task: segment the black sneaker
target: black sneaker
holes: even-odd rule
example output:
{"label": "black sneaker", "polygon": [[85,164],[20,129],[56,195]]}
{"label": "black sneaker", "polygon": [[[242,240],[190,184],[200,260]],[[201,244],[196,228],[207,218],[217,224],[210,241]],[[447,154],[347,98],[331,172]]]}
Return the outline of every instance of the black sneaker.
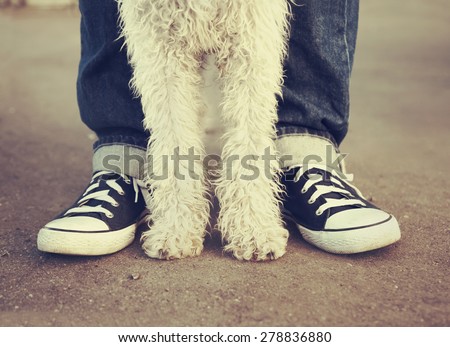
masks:
{"label": "black sneaker", "polygon": [[294,167],[287,170],[280,181],[286,186],[286,196],[284,200],[284,209],[285,215],[294,221],[304,239],[310,243],[328,252],[342,254],[349,254],[369,251],[390,245],[400,239],[400,230],[397,220],[391,215],[379,209],[363,197],[359,190],[337,175],[327,171],[326,167],[318,165],[307,169],[299,167]]}
{"label": "black sneaker", "polygon": [[138,221],[145,210],[145,202],[140,187],[140,181],[130,177],[106,171],[99,171],[94,174],[88,187],[74,205],[44,226],[38,233],[37,242],[38,249],[45,252],[75,255],[102,255],[116,252],[126,247],[133,242]]}

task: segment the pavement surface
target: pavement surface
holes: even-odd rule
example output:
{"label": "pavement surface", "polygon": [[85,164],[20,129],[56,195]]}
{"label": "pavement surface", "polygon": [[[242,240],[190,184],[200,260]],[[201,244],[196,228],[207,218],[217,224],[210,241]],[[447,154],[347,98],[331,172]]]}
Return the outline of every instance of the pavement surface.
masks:
{"label": "pavement surface", "polygon": [[[449,273],[449,174],[450,26],[450,2],[442,0],[428,1],[398,1],[380,0],[361,2],[360,29],[352,85],[351,129],[341,150],[349,153],[348,166],[361,190],[377,204],[395,215],[401,224],[402,240],[391,247],[358,255],[341,256],[325,253],[309,245],[293,232],[290,238],[287,255],[276,261],[263,263],[240,262],[223,253],[217,231],[207,238],[204,252],[200,257],[175,261],[158,261],[147,258],[141,250],[138,241],[119,253],[100,257],[77,257],[43,254],[36,249],[36,236],[39,228],[70,204],[86,186],[91,174],[91,146],[95,137],[80,121],[76,103],[75,84],[79,51],[78,10],[40,11],[28,9],[0,11],[0,174],[0,326],[448,326],[450,322]],[[207,130],[210,148],[216,150],[221,129],[210,120]]]}

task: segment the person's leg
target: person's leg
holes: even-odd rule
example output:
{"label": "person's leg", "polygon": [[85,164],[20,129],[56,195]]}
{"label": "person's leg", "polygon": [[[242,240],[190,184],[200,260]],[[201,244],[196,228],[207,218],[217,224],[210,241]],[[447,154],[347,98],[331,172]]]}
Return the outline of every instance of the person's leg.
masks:
{"label": "person's leg", "polygon": [[84,123],[97,134],[98,140],[94,145],[94,172],[105,168],[116,171],[115,167],[120,168],[121,172],[142,179],[143,162],[148,136],[143,127],[143,113],[140,98],[134,97],[129,86],[132,70],[128,63],[126,50],[123,38],[119,39],[118,14],[118,6],[115,0],[98,1],[80,0],[79,4],[81,15],[81,55],[77,85],[77,92],[80,114]]}
{"label": "person's leg", "polygon": [[[322,144],[318,140],[323,139],[337,147],[346,135],[348,127],[349,109],[349,84],[355,48],[358,20],[359,0],[304,0],[292,6],[293,17],[291,23],[291,29],[288,54],[285,64],[285,77],[283,89],[283,96],[279,103],[279,120],[277,125],[278,139],[277,143],[281,152],[288,152],[299,159],[311,153],[315,146]],[[310,140],[302,142],[304,149],[298,143],[300,138]]]}
{"label": "person's leg", "polygon": [[349,85],[355,49],[358,19],[358,0],[302,0],[299,6],[293,6],[293,16],[288,54],[285,66],[286,74],[282,100],[279,103],[279,121],[277,125],[277,148],[281,156],[286,173],[281,180],[287,190],[284,205],[286,212],[297,224],[301,233],[306,240],[320,248],[335,253],[355,253],[383,247],[396,241],[401,237],[398,224],[394,217],[379,209],[363,198],[360,192],[347,181],[349,177],[342,173],[342,167],[339,158],[338,147],[347,133],[349,113]]}
{"label": "person's leg", "polygon": [[39,231],[37,243],[40,250],[55,253],[86,255],[99,255],[115,252],[127,246],[133,241],[138,220],[146,205],[139,185],[143,175],[148,135],[142,125],[143,115],[140,100],[133,96],[128,84],[132,73],[128,61],[123,39],[119,39],[118,16],[118,6],[115,0],[100,1],[80,0],[81,24],[81,56],[77,86],[78,103],[81,117],[85,124],[98,135],[98,141],[94,144],[93,167],[93,177],[87,188],[72,206],[47,224]]}

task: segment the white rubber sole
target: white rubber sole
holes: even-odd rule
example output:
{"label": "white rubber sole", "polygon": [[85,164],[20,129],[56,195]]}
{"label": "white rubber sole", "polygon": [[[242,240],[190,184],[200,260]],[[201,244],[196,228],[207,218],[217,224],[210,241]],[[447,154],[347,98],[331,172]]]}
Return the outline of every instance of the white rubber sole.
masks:
{"label": "white rubber sole", "polygon": [[374,225],[361,228],[356,228],[339,231],[318,231],[310,230],[296,223],[295,223],[303,238],[309,243],[321,249],[331,253],[340,254],[351,254],[369,251],[385,247],[398,241],[401,237],[400,229],[397,220],[392,215],[391,218],[381,223]]}
{"label": "white rubber sole", "polygon": [[37,238],[37,246],[40,251],[52,253],[71,255],[94,256],[114,253],[123,249],[129,245],[134,241],[137,223],[125,228],[117,231],[95,232],[76,232],[43,228],[39,232]]}

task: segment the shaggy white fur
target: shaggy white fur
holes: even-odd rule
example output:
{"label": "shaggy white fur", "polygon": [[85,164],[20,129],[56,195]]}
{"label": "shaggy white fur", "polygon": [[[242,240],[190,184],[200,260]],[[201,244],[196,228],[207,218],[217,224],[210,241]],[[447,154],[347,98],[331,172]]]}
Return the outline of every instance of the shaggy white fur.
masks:
{"label": "shaggy white fur", "polygon": [[[237,259],[254,260],[276,259],[285,253],[288,233],[283,227],[279,207],[278,164],[276,160],[270,160],[270,168],[265,168],[261,157],[267,148],[274,155],[275,123],[277,119],[276,106],[276,95],[281,94],[282,64],[286,51],[289,9],[288,0],[119,0],[122,32],[134,72],[131,85],[141,99],[145,116],[144,125],[151,133],[148,150],[154,164],[148,175],[150,197],[147,202],[151,215],[150,229],[142,234],[143,250],[151,257],[167,259],[198,255],[202,250],[205,230],[209,217],[209,201],[207,197],[207,183],[201,160],[196,161],[192,171],[201,179],[189,179],[189,167],[182,166],[179,173],[185,175],[185,180],[176,179],[173,165],[165,165],[162,156],[172,154],[175,147],[182,154],[187,154],[190,147],[197,154],[204,157],[204,149],[201,138],[200,116],[203,108],[200,92],[201,76],[199,71],[205,53],[216,53],[223,94],[223,116],[226,127],[225,144],[222,155],[225,164],[231,156],[239,156],[231,171],[229,165],[224,165],[216,190],[221,209],[218,222],[225,244],[225,250],[231,252]],[[246,155],[255,155],[254,160],[246,162],[259,170],[260,174],[252,180],[243,179],[249,172],[239,162]],[[154,178],[163,174],[165,169],[169,178],[162,180]],[[270,171],[270,177],[264,175],[265,170]]]}

